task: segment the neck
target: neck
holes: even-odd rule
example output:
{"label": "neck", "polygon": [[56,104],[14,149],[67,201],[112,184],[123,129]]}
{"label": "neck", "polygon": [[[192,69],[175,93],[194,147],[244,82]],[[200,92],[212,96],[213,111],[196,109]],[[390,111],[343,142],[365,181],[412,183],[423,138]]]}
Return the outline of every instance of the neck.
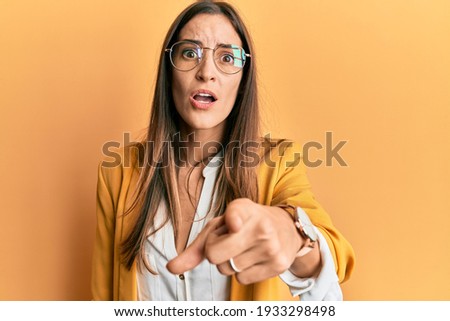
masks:
{"label": "neck", "polygon": [[206,165],[209,160],[208,157],[214,156],[222,147],[223,131],[203,130],[195,130],[189,131],[182,128],[179,138],[181,142],[180,157],[183,162],[187,162],[189,167],[193,166],[199,163]]}

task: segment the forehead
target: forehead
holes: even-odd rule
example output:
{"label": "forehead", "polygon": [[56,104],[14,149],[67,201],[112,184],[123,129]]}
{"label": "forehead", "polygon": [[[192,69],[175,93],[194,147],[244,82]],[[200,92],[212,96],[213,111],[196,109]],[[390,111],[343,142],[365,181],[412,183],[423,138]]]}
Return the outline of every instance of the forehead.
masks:
{"label": "forehead", "polygon": [[179,36],[179,40],[190,39],[200,41],[204,47],[214,47],[218,44],[233,44],[242,46],[242,41],[228,18],[221,14],[199,14],[190,20],[181,30]]}

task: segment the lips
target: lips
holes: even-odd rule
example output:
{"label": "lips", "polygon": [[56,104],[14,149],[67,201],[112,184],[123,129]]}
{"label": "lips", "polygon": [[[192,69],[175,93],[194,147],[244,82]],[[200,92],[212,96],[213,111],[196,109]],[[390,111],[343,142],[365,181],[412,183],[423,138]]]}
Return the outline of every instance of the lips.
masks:
{"label": "lips", "polygon": [[199,109],[207,109],[211,107],[217,100],[217,97],[214,92],[208,90],[202,89],[194,91],[189,98],[192,106]]}
{"label": "lips", "polygon": [[197,101],[204,103],[209,103],[215,101],[214,97],[209,94],[199,93],[200,94],[196,94],[193,98]]}

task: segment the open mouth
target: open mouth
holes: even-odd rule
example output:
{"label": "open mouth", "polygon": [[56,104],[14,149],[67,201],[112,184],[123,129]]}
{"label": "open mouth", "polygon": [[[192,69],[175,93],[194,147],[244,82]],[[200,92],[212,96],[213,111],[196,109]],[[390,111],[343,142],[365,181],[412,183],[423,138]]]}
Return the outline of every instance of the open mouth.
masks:
{"label": "open mouth", "polygon": [[214,92],[211,91],[206,89],[201,89],[194,91],[189,98],[190,100],[191,105],[195,108],[205,110],[211,108],[218,99]]}
{"label": "open mouth", "polygon": [[198,93],[194,95],[193,98],[196,101],[205,104],[211,103],[217,100],[213,95],[206,93]]}

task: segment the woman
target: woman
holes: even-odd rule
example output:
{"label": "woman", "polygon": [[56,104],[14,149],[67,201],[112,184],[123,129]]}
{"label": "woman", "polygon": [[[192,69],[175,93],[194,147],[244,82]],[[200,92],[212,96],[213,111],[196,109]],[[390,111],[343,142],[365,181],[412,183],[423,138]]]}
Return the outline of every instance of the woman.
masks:
{"label": "woman", "polygon": [[[296,144],[260,138],[254,50],[248,32],[235,9],[225,2],[195,2],[180,14],[170,28],[163,45],[146,143],[124,148],[121,165],[116,166],[103,162],[99,168],[97,208],[98,222],[93,264],[92,291],[95,300],[275,300],[302,299],[341,299],[342,295],[338,283],[348,278],[353,267],[353,252],[351,246],[333,226],[329,217],[310,192],[303,165],[298,160],[300,149]],[[125,166],[131,158],[133,166]],[[309,218],[314,226],[308,229]]]}

